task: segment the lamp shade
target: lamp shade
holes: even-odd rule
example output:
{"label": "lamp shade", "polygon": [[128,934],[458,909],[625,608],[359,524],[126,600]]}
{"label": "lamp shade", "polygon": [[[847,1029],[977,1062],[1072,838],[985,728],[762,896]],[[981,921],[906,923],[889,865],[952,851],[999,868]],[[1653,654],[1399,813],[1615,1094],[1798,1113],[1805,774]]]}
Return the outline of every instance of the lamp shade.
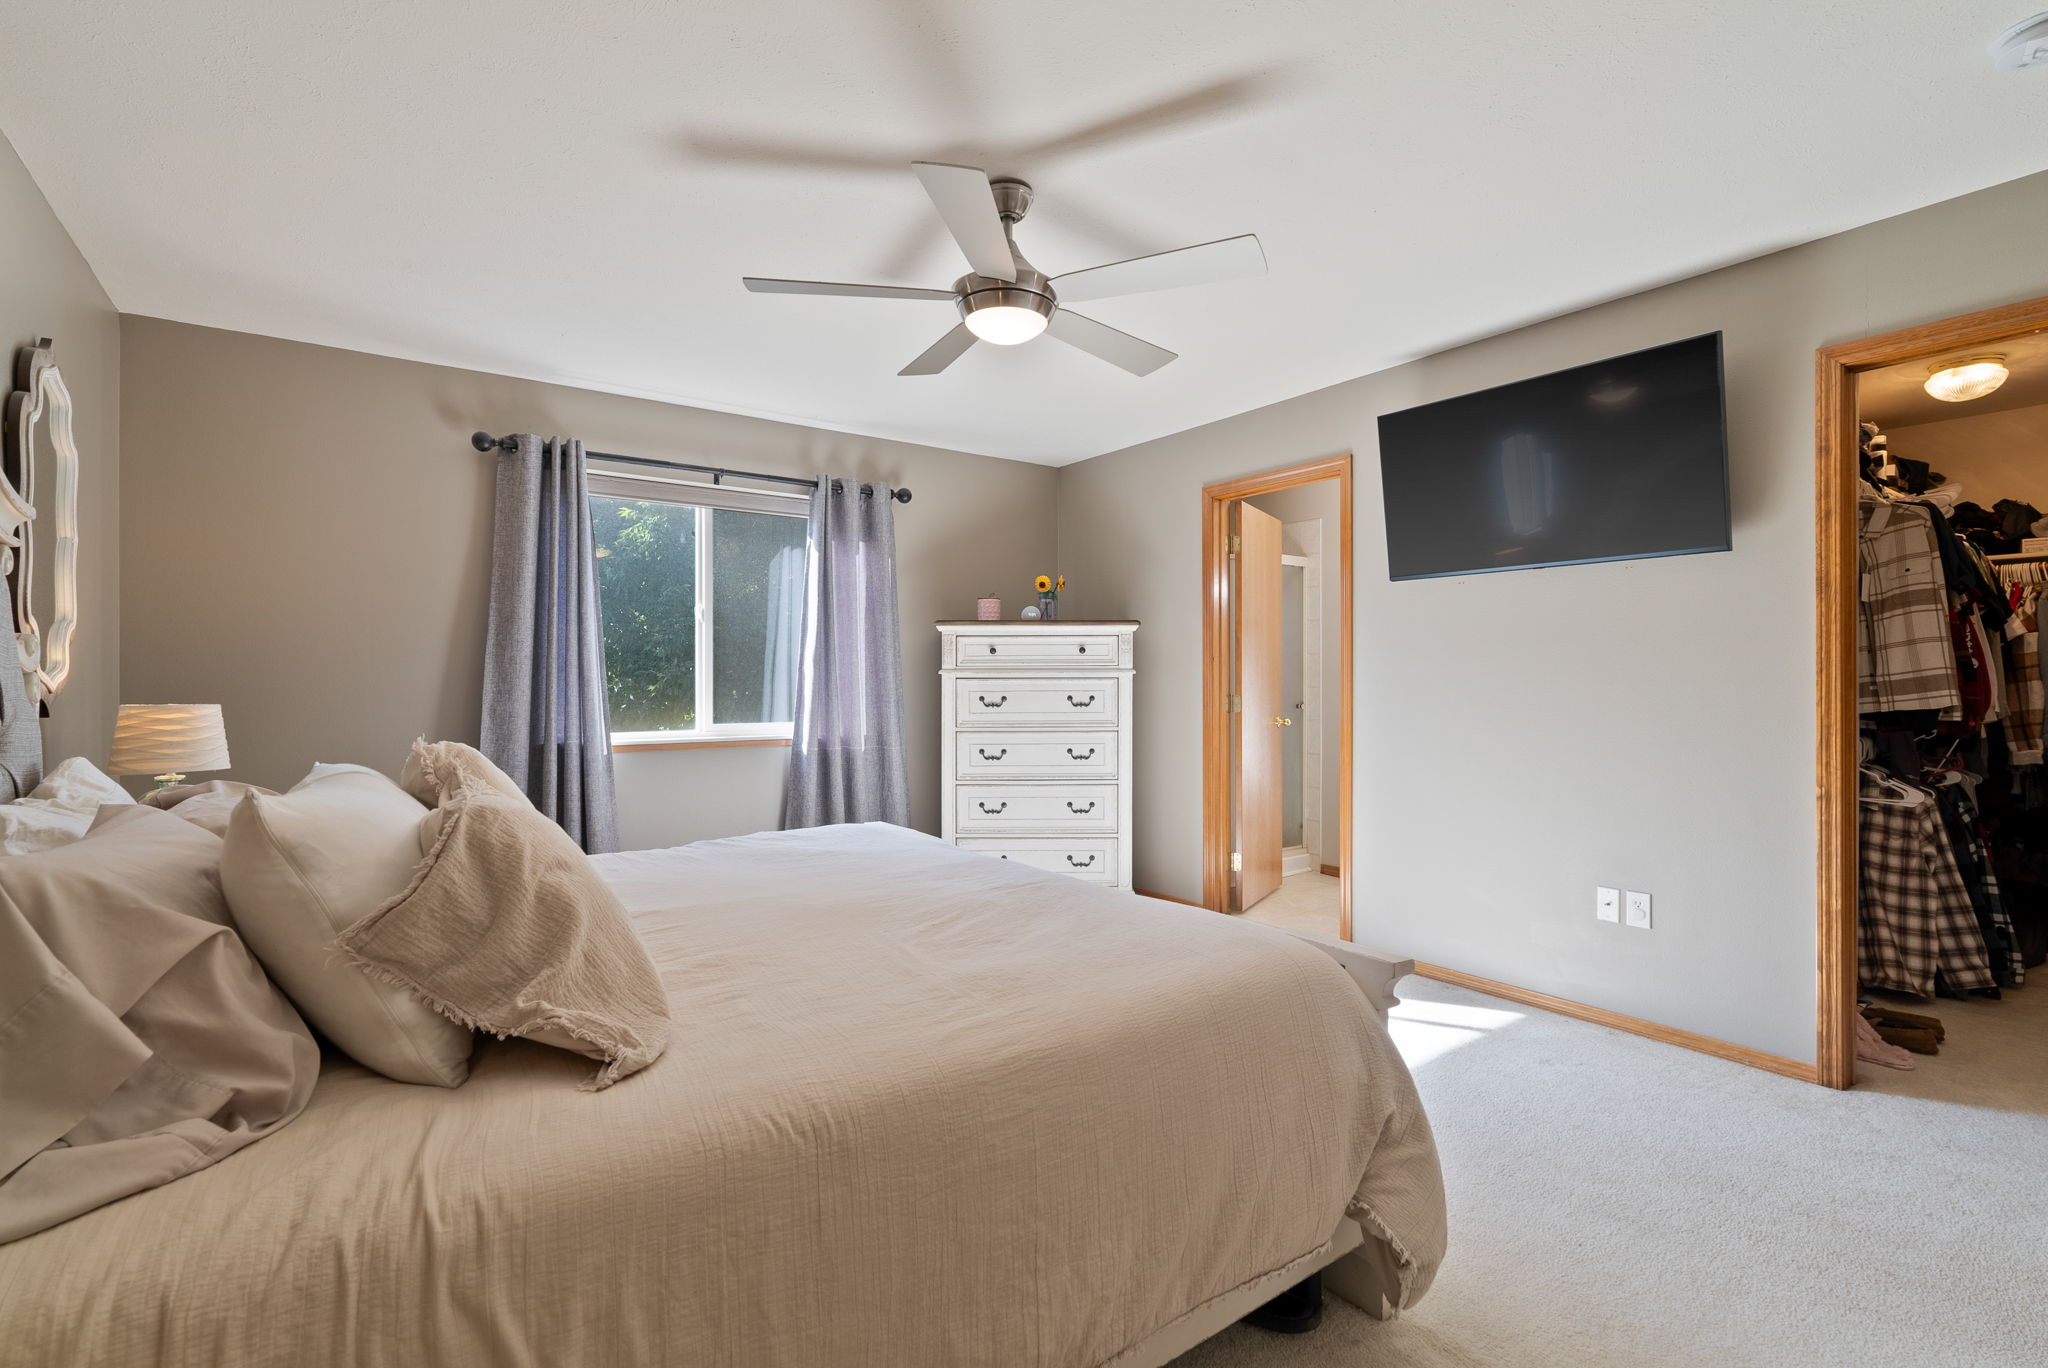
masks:
{"label": "lamp shade", "polygon": [[123,704],[118,709],[109,768],[114,774],[149,774],[173,771],[210,771],[227,769],[230,763],[221,708],[218,704]]}

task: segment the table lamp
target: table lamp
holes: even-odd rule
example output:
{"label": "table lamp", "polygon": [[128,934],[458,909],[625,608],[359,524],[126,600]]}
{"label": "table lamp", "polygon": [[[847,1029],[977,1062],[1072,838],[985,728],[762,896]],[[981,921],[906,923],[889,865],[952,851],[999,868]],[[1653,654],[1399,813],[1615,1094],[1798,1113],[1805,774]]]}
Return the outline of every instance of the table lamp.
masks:
{"label": "table lamp", "polygon": [[115,774],[152,774],[159,789],[183,782],[186,770],[210,771],[227,769],[230,763],[221,708],[218,704],[123,704],[118,710],[108,770]]}

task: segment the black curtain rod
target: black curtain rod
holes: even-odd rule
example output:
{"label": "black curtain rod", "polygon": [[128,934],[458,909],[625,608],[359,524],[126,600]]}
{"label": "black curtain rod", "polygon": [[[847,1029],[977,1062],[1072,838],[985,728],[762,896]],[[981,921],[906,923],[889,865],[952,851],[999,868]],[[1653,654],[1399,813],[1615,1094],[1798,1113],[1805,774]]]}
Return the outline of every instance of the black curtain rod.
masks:
{"label": "black curtain rod", "polygon": [[[760,482],[770,482],[814,489],[818,487],[818,479],[745,472],[690,463],[593,451],[585,451],[586,459],[709,474],[716,485],[728,477]],[[516,448],[516,440],[513,436],[496,437],[478,430],[471,437],[472,446],[479,452],[510,451]],[[890,496],[897,502],[907,504],[912,500],[911,490],[897,487]]]}

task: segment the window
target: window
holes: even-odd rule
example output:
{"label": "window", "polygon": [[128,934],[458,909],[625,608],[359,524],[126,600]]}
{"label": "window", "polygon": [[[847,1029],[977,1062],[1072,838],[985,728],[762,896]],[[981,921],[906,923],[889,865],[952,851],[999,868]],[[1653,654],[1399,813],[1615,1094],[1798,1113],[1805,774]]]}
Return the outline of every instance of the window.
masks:
{"label": "window", "polygon": [[770,495],[635,478],[592,475],[590,506],[605,654],[607,696],[613,745],[786,738],[792,734],[799,624],[804,588],[807,521],[803,502]]}

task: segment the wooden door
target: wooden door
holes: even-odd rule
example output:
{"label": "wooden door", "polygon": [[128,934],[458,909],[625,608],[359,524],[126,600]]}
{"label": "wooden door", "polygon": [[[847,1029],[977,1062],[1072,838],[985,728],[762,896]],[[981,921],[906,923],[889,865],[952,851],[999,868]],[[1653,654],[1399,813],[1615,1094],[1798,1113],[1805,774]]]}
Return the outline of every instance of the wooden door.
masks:
{"label": "wooden door", "polygon": [[1236,909],[1248,910],[1279,887],[1282,867],[1283,750],[1280,731],[1291,722],[1282,699],[1282,541],[1280,520],[1240,501],[1232,505],[1232,527],[1236,548],[1236,592],[1233,598],[1233,636],[1240,708],[1236,716],[1236,852],[1241,856]]}

